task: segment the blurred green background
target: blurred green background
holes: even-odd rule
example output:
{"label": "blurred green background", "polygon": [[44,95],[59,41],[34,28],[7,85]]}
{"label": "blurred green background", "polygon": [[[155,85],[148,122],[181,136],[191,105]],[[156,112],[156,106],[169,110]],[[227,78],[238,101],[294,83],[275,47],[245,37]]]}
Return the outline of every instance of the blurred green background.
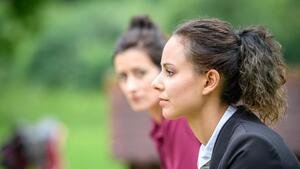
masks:
{"label": "blurred green background", "polygon": [[119,35],[126,29],[130,17],[137,14],[149,14],[152,19],[159,24],[162,30],[169,36],[177,24],[189,19],[199,17],[217,17],[229,21],[237,28],[249,25],[262,25],[268,27],[278,41],[282,44],[284,55],[289,67],[293,69],[299,67],[300,63],[299,53],[300,35],[300,23],[298,18],[300,14],[300,0],[294,0],[194,0],[133,0],[129,1],[119,0],[0,0],[0,144],[4,141],[15,124],[21,120],[35,121],[45,116],[53,116],[62,121],[68,130],[68,136],[64,150],[66,165],[69,169],[100,168],[121,169],[126,167],[123,163],[114,159],[110,151],[109,128],[109,107],[105,92],[107,88],[106,81],[111,76],[112,70],[111,58],[114,48],[114,44]]}

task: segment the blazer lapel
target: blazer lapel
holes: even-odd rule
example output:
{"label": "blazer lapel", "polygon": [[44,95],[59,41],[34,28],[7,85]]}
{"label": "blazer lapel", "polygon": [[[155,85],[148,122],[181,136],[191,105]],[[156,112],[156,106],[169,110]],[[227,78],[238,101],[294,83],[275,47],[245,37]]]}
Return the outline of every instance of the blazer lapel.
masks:
{"label": "blazer lapel", "polygon": [[219,165],[221,159],[226,150],[228,143],[237,125],[237,118],[234,118],[243,111],[243,108],[238,108],[237,112],[227,121],[221,130],[214,147],[211,160],[210,163],[210,168],[213,169],[217,169]]}

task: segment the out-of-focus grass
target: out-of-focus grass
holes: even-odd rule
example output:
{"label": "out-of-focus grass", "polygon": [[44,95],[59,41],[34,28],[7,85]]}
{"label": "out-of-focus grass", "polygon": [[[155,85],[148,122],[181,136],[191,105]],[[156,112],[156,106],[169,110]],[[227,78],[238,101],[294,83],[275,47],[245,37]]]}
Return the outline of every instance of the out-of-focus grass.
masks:
{"label": "out-of-focus grass", "polygon": [[66,152],[67,152],[66,156],[69,160],[69,164],[68,168],[72,169],[75,168],[108,168],[117,169],[126,168],[119,163],[113,160],[109,154],[109,146],[105,143],[107,139],[103,134],[96,134],[99,133],[105,133],[101,127],[95,127],[92,126],[88,127],[84,127],[74,128],[74,131],[69,132],[69,138],[67,141]]}
{"label": "out-of-focus grass", "polygon": [[0,94],[0,142],[2,143],[6,139],[15,123],[24,120],[34,122],[46,116],[51,116],[63,122],[63,123],[67,130],[67,137],[64,148],[64,157],[66,164],[66,168],[70,169],[97,168],[123,169],[125,168],[124,164],[114,160],[110,152],[110,144],[108,128],[108,105],[105,96],[101,90],[80,91],[72,89],[59,89],[51,90],[40,87],[20,84],[14,83],[16,84],[1,85]]}

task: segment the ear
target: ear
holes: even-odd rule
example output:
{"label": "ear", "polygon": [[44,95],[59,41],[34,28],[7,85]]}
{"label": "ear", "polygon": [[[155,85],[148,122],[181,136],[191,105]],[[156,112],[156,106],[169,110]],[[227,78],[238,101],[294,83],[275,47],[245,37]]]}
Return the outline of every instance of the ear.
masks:
{"label": "ear", "polygon": [[220,82],[220,75],[218,71],[214,69],[212,69],[208,70],[205,74],[205,78],[206,82],[205,84],[202,92],[204,96],[205,95],[209,94],[214,91],[215,91],[215,90],[219,84]]}

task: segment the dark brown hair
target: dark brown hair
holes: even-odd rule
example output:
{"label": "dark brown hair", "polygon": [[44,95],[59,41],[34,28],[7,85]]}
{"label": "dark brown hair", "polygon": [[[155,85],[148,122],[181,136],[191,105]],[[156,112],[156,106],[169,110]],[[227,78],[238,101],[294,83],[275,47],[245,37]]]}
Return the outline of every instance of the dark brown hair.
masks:
{"label": "dark brown hair", "polygon": [[125,51],[132,48],[137,48],[143,50],[150,58],[153,63],[160,68],[160,62],[163,48],[166,42],[166,39],[158,28],[151,20],[148,16],[144,15],[140,15],[138,16],[134,16],[131,20],[128,30],[121,36],[116,45],[115,50],[113,57],[115,59],[116,55]]}
{"label": "dark brown hair", "polygon": [[201,73],[210,69],[216,69],[220,74],[224,82],[221,97],[222,101],[231,104],[241,104],[254,112],[258,113],[261,120],[266,123],[276,122],[286,110],[286,101],[284,85],[286,81],[285,72],[285,65],[281,53],[281,47],[279,43],[273,39],[272,35],[264,27],[251,27],[244,29],[235,31],[229,23],[216,19],[196,19],[180,25],[174,33],[175,36],[182,37],[186,52],[187,57],[191,60],[195,67],[195,70]]}

